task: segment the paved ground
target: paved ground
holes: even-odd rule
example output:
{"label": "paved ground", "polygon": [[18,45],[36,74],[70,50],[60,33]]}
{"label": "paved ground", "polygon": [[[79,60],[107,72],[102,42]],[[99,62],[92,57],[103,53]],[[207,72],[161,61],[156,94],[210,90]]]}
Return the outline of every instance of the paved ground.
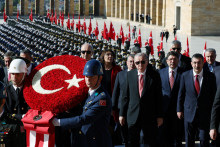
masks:
{"label": "paved ground", "polygon": [[[220,36],[188,36],[189,41],[189,45],[190,55],[191,56],[195,53],[203,53],[205,42],[207,42],[207,48],[215,48],[217,52],[217,60],[220,61]],[[130,22],[131,31],[134,25],[135,26],[137,27],[137,34],[139,30],[140,27],[141,32],[143,47],[145,42],[149,37],[150,31],[152,31],[153,37],[154,52],[157,52],[156,46],[161,42],[160,33],[163,28],[159,28],[155,26],[144,24],[145,23]],[[101,30],[102,30],[104,26],[104,22],[106,22],[107,27],[109,30],[110,22],[111,20],[112,22],[116,33],[120,32],[121,25],[122,25],[124,32],[124,34],[128,34],[128,30],[129,22],[130,21],[113,18],[101,19],[103,18],[94,18],[91,20],[92,24],[92,28],[95,28],[97,20],[99,28],[100,35],[99,33],[99,37],[100,39]],[[163,42],[164,46],[164,50],[166,53],[170,50],[171,43],[174,39],[173,33],[171,31],[167,44],[165,40]],[[177,37],[182,43],[182,53],[184,49],[186,51],[187,37],[186,35],[182,35],[177,32]],[[86,19],[87,29],[89,25],[89,19]],[[75,16],[75,23],[78,23],[78,17]],[[0,19],[0,24],[3,23],[3,19]],[[81,25],[84,21],[83,18],[82,20],[81,18]],[[131,45],[133,45],[133,40],[132,38]]]}

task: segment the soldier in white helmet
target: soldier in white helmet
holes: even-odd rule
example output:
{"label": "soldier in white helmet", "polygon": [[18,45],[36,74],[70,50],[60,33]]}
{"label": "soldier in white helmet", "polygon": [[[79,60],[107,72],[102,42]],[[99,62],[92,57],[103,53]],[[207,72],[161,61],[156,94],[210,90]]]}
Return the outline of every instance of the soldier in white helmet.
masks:
{"label": "soldier in white helmet", "polygon": [[16,122],[19,126],[20,128],[20,132],[18,136],[17,142],[17,146],[20,147],[24,147],[26,146],[26,142],[25,140],[26,138],[24,129],[23,124],[21,121],[22,115],[26,113],[28,110],[28,106],[24,99],[23,94],[23,89],[24,81],[26,77],[27,73],[27,66],[26,61],[27,60],[19,58],[21,59],[14,59],[11,63],[9,67],[9,73],[11,77],[11,80],[12,84],[8,85],[6,88],[7,97],[6,100],[6,109],[7,113],[11,115],[11,116]]}

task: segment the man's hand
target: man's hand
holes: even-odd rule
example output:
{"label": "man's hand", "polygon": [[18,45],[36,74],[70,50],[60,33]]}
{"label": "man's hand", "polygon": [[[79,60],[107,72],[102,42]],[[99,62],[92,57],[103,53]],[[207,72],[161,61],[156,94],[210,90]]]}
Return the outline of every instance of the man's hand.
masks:
{"label": "man's hand", "polygon": [[55,117],[52,121],[53,125],[56,126],[60,126],[60,120]]}
{"label": "man's hand", "polygon": [[119,121],[122,127],[125,123],[125,117],[121,116],[119,116]]}
{"label": "man's hand", "polygon": [[159,128],[163,123],[163,118],[157,118],[157,124]]}
{"label": "man's hand", "polygon": [[210,137],[212,140],[216,140],[217,134],[217,130],[215,129],[211,129],[209,135],[210,133]]}
{"label": "man's hand", "polygon": [[184,118],[184,116],[183,112],[177,112],[177,115],[179,119],[180,119]]}

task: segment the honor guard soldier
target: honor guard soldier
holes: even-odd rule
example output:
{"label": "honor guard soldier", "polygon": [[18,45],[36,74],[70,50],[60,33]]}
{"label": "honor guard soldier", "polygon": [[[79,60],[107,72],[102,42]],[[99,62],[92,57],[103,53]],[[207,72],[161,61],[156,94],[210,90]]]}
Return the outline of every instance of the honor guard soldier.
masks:
{"label": "honor guard soldier", "polygon": [[107,92],[107,91],[102,88],[101,83],[103,72],[102,66],[100,62],[94,59],[88,61],[85,66],[84,68],[83,75],[85,76],[85,80],[86,84],[89,88],[88,95],[89,95],[83,107],[83,111],[81,115],[80,116],[70,117],[72,118],[59,119],[55,118],[53,121],[54,126],[61,126],[61,127],[66,129],[79,128],[80,130],[78,134],[78,139],[73,141],[72,142],[72,147],[76,147],[74,146],[81,147],[112,147],[111,139],[110,134],[108,128],[111,112],[111,108],[112,106],[110,97]]}
{"label": "honor guard soldier", "polygon": [[28,110],[28,106],[24,99],[23,94],[23,87],[25,78],[27,75],[27,68],[26,61],[27,63],[30,61],[23,59],[22,60],[20,56],[20,59],[14,59],[11,63],[9,68],[9,72],[11,76],[11,78],[12,84],[11,84],[6,87],[7,97],[8,97],[6,100],[6,112],[10,114],[12,118],[16,121],[16,123],[19,127],[20,130],[18,138],[19,138],[17,142],[17,146],[21,147],[25,147],[26,145],[26,138],[23,124],[21,121],[23,113],[24,115]]}
{"label": "honor guard soldier", "polygon": [[1,81],[0,83],[0,146],[12,147],[17,146],[18,137],[16,136],[19,136],[19,127],[16,123],[16,120],[13,119],[10,114],[6,114],[8,113],[4,110],[4,106],[6,99],[6,93],[5,86]]}

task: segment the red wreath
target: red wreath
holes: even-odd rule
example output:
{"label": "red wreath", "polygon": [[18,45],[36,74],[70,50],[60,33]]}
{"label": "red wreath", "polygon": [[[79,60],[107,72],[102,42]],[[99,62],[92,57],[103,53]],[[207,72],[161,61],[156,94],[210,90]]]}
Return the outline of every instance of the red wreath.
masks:
{"label": "red wreath", "polygon": [[[84,65],[86,64],[86,60],[76,56],[64,55],[63,56],[59,56],[51,58],[45,61],[36,67],[31,73],[26,80],[24,87],[24,97],[28,105],[33,109],[38,110],[42,112],[46,111],[50,111],[56,114],[66,111],[80,103],[86,96],[88,92],[88,89],[85,83],[83,73]],[[78,87],[76,86],[78,82]]]}

